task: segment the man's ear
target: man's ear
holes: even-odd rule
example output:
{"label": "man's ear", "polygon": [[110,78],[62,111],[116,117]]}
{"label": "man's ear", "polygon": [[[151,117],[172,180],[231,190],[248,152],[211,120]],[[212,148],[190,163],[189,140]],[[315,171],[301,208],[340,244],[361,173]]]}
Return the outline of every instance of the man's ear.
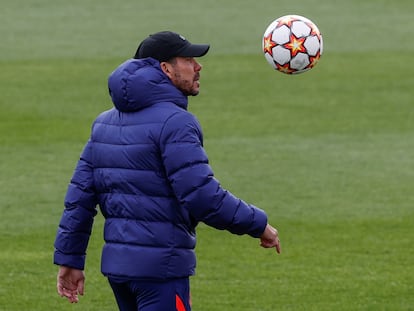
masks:
{"label": "man's ear", "polygon": [[160,66],[162,71],[171,79],[172,77],[172,65],[170,63],[166,62],[160,62]]}

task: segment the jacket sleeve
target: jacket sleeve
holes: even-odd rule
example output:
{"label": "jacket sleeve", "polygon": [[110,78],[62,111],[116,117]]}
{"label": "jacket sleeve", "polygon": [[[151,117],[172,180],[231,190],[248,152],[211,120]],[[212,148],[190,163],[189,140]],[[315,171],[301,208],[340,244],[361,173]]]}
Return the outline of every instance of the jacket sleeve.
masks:
{"label": "jacket sleeve", "polygon": [[54,245],[55,246],[54,259],[54,264],[62,265],[83,270],[85,263],[86,251],[92,229],[93,221],[94,217],[97,213],[96,207],[97,201],[94,189],[93,176],[93,168],[91,162],[91,143],[88,142],[83,151],[72,178],[68,187],[64,203],[65,207],[58,229]]}
{"label": "jacket sleeve", "polygon": [[218,229],[227,230],[235,234],[247,234],[254,237],[260,237],[267,225],[267,216],[264,211],[252,205],[248,204],[223,188],[215,177],[209,164],[207,155],[202,145],[202,135],[200,125],[194,116],[188,112],[176,114],[167,121],[162,131],[160,143],[164,166],[174,192],[182,207],[188,209],[190,214],[196,219]]}

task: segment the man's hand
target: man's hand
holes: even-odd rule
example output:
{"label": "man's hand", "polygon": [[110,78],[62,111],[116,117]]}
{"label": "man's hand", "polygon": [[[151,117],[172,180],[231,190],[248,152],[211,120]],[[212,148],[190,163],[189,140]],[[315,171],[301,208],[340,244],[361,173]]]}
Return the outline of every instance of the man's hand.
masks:
{"label": "man's hand", "polygon": [[83,271],[76,269],[64,266],[60,266],[57,277],[57,289],[58,293],[61,297],[65,297],[72,303],[76,303],[79,301],[78,294],[83,295],[84,293],[84,286],[85,276]]}
{"label": "man's hand", "polygon": [[270,224],[267,224],[265,230],[260,238],[261,242],[261,246],[265,248],[271,248],[275,247],[278,254],[282,253],[281,252],[281,247],[277,229],[273,228]]}

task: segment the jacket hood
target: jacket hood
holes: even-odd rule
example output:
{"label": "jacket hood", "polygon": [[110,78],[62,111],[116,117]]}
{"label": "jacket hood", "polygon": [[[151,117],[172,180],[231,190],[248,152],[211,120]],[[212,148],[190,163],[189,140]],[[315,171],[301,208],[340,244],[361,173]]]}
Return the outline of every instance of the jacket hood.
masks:
{"label": "jacket hood", "polygon": [[174,86],[169,78],[163,72],[158,61],[151,58],[145,58],[143,59],[129,59],[123,63],[110,74],[108,81],[109,92],[114,105],[119,111],[126,112],[137,111],[150,106],[156,103],[163,102],[171,102],[187,110],[188,98],[181,91]]}

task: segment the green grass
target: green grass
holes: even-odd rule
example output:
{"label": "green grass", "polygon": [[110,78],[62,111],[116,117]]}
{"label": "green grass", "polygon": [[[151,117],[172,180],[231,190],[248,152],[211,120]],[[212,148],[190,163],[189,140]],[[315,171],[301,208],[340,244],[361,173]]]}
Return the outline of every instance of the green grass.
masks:
{"label": "green grass", "polygon": [[[53,242],[67,185],[93,120],[98,113],[111,107],[106,85],[107,76],[121,62],[132,54],[139,40],[151,32],[169,28],[186,34],[192,42],[212,42],[211,52],[202,60],[201,95],[190,99],[190,110],[197,115],[204,129],[206,147],[212,167],[223,186],[244,199],[266,210],[272,223],[279,229],[283,245],[282,256],[258,247],[258,241],[247,237],[239,237],[200,225],[198,232],[198,274],[191,280],[194,310],[258,311],[265,310],[414,310],[413,222],[414,188],[413,56],[414,44],[410,39],[414,6],[412,1],[274,1],[195,1],[191,7],[184,1],[124,1],[117,3],[106,1],[35,1],[27,4],[6,0],[1,9],[0,82],[0,310],[116,310],[110,287],[99,271],[100,249],[102,245],[102,216],[98,214],[88,253],[86,294],[78,305],[70,305],[55,293],[56,267],[52,265]],[[299,76],[285,76],[270,69],[260,52],[260,36],[272,18],[288,13],[297,13],[314,19],[324,34],[325,53],[314,70]]]}

